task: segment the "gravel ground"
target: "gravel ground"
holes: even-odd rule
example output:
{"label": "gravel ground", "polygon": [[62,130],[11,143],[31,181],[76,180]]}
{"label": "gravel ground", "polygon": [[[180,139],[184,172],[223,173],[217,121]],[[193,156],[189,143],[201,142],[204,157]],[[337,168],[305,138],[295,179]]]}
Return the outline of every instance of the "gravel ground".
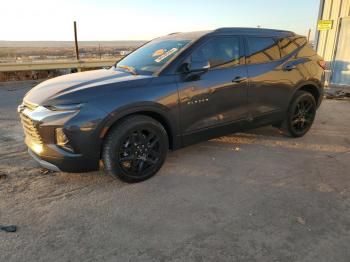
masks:
{"label": "gravel ground", "polygon": [[16,109],[23,96],[32,84],[0,84],[0,225],[18,225],[18,230],[14,233],[0,232],[0,261],[267,261],[327,261],[350,261],[350,101],[325,100],[319,110],[315,124],[305,137],[297,139],[284,138],[275,128],[266,127],[205,142],[170,153],[165,165],[155,177],[142,183],[129,185],[115,180],[101,172],[78,174],[43,172],[27,153]]}

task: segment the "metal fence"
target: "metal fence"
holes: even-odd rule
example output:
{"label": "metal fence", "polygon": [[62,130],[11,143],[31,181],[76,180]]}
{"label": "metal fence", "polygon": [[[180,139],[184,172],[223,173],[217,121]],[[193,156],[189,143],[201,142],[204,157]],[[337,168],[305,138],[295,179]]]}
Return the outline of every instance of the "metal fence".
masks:
{"label": "metal fence", "polygon": [[121,57],[117,57],[119,58],[104,60],[97,60],[75,61],[48,61],[24,63],[0,63],[0,72],[12,72],[23,71],[42,70],[65,69],[75,68],[78,69],[91,68],[95,68],[108,67],[113,65],[117,61],[121,59]]}

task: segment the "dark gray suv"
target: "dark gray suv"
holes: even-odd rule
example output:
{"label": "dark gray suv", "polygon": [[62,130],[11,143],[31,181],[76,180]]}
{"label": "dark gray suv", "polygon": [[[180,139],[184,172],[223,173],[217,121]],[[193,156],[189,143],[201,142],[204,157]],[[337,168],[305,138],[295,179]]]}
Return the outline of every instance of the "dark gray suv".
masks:
{"label": "dark gray suv", "polygon": [[208,31],[172,34],[152,40],[124,58],[111,68],[67,75],[48,80],[40,84],[27,93],[18,109],[26,136],[25,141],[31,154],[42,166],[56,171],[77,172],[97,170],[102,162],[107,172],[127,182],[135,182],[144,180],[152,176],[160,169],[164,162],[169,149],[174,150],[196,142],[251,128],[267,125],[274,125],[293,137],[303,136],[310,128],[323,95],[324,62],[309,45],[304,37],[288,31],[250,28],[222,28],[212,31]]}

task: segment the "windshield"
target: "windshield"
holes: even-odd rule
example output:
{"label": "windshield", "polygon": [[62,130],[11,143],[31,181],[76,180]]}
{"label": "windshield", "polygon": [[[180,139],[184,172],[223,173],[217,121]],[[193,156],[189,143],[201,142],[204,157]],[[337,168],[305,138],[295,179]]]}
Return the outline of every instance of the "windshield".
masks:
{"label": "windshield", "polygon": [[191,42],[191,40],[167,39],[156,39],[146,44],[129,55],[116,64],[116,69],[126,70],[134,74],[152,74],[159,71],[163,65],[167,62],[178,53],[182,49]]}

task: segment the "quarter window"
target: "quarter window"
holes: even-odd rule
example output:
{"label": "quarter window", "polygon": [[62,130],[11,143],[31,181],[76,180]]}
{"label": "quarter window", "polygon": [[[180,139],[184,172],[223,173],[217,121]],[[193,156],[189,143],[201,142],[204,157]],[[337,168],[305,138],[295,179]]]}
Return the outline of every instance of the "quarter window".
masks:
{"label": "quarter window", "polygon": [[249,37],[248,39],[247,37],[248,51],[247,60],[249,64],[262,63],[270,62],[276,60],[280,59],[280,52],[279,48],[277,44],[273,38],[253,37]]}
{"label": "quarter window", "polygon": [[240,52],[240,39],[237,37],[217,37],[219,38],[214,38],[210,40],[205,44],[193,52],[191,56],[191,62],[204,62],[208,61],[211,68],[222,68],[231,67],[235,65],[239,64]]}
{"label": "quarter window", "polygon": [[307,42],[305,37],[298,37],[294,38],[284,38],[279,40],[279,44],[281,51],[282,56],[286,56],[286,55],[290,54],[300,47],[306,44],[306,42]]}

